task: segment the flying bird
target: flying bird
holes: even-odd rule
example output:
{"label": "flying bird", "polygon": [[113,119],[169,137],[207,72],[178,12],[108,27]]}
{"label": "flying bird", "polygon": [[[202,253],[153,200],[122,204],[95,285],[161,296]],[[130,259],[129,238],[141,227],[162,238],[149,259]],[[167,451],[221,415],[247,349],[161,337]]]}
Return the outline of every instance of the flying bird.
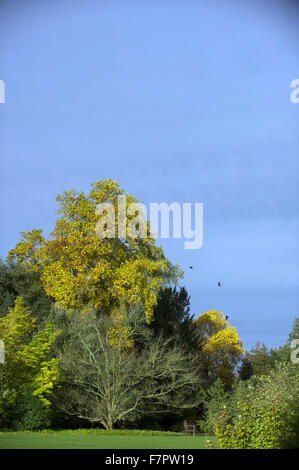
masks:
{"label": "flying bird", "polygon": [[193,269],[193,266],[190,266],[189,269]]}
{"label": "flying bird", "polygon": [[222,286],[221,282],[219,280],[218,282],[218,286]]}
{"label": "flying bird", "polygon": [[226,315],[225,318],[226,320],[230,317]]}

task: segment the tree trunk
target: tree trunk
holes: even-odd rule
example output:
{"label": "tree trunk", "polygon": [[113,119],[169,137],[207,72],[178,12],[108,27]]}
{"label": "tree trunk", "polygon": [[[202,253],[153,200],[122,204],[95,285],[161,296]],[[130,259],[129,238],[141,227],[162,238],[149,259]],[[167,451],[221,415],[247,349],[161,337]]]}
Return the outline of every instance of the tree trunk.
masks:
{"label": "tree trunk", "polygon": [[104,426],[106,430],[112,430],[113,428],[113,424],[112,420],[110,416],[108,416],[106,420],[102,423]]}

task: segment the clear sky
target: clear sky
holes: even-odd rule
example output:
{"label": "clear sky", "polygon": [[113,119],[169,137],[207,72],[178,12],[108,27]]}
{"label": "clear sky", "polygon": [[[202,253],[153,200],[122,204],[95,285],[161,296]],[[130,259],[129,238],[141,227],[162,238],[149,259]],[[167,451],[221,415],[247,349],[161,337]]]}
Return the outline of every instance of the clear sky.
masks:
{"label": "clear sky", "polygon": [[53,227],[57,206],[55,200],[57,193],[70,188],[87,191],[91,182],[103,178],[113,178],[128,192],[135,195],[143,202],[204,202],[204,246],[198,250],[184,250],[183,240],[158,240],[171,260],[184,268],[193,265],[194,270],[187,270],[183,282],[191,296],[191,310],[196,316],[211,307],[226,312],[248,349],[259,339],[271,347],[285,343],[294,317],[299,315],[299,244],[298,237],[299,105],[290,102],[290,82],[299,76],[299,12],[295,2],[287,1],[119,1],[32,1],[2,0],[0,7],[0,77],[6,85],[6,104],[0,104],[1,200],[1,258],[17,243],[21,229],[42,228],[47,236]]}

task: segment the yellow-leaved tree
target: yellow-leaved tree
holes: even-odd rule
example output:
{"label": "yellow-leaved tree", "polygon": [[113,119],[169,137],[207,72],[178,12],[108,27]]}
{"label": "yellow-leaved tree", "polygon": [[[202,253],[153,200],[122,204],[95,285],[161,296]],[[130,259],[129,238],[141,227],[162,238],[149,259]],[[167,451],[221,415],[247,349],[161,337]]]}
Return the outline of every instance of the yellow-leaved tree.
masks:
{"label": "yellow-leaved tree", "polygon": [[232,383],[235,366],[241,358],[243,353],[242,342],[239,338],[235,327],[231,326],[222,312],[214,310],[209,310],[198,317],[195,321],[198,341],[199,357],[199,365],[200,373],[205,384],[210,386],[218,377],[228,386]]}
{"label": "yellow-leaved tree", "polygon": [[[67,309],[78,309],[82,310],[93,308],[99,312],[111,314],[118,309],[120,305],[142,305],[145,316],[150,322],[156,302],[156,294],[163,283],[179,278],[179,270],[166,259],[161,248],[157,247],[149,232],[148,221],[140,217],[138,222],[139,230],[147,235],[143,237],[131,237],[126,235],[126,229],[131,230],[130,224],[137,213],[128,211],[129,206],[138,202],[136,198],[124,192],[114,180],[101,180],[93,183],[87,197],[83,192],[79,193],[74,190],[64,192],[56,197],[59,203],[58,218],[49,240],[44,240],[41,230],[34,230],[21,234],[22,238],[15,248],[9,252],[8,261],[15,261],[24,265],[28,269],[37,270],[40,274],[43,285],[47,294],[55,299],[56,303]],[[97,228],[99,224],[108,230],[111,224],[115,223],[115,233],[99,239]],[[125,196],[125,207],[121,226],[119,226],[119,198]],[[97,213],[97,206],[101,203],[113,205],[113,213],[108,209],[102,213]]]}

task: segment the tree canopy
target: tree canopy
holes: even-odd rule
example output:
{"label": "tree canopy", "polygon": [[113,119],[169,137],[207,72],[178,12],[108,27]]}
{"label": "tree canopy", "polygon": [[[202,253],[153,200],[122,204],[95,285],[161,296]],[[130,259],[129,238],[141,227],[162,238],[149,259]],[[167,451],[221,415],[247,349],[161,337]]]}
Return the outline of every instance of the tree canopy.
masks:
{"label": "tree canopy", "polygon": [[0,260],[0,317],[6,315],[9,307],[13,307],[15,301],[17,297],[21,297],[25,306],[29,308],[33,317],[37,319],[38,322],[47,317],[51,309],[54,299],[48,296],[45,292],[40,279],[39,273],[33,270],[29,270],[24,266],[18,263],[10,263],[6,264]]}
{"label": "tree canopy", "polygon": [[[111,317],[97,317],[91,312],[82,315],[79,311],[68,317],[65,324],[65,333],[69,339],[61,344],[62,387],[58,393],[58,406],[66,412],[94,423],[100,423],[107,429],[112,429],[116,423],[135,420],[147,412],[151,413],[165,411],[182,412],[182,410],[194,407],[197,402],[192,395],[198,384],[196,359],[175,346],[170,346],[165,338],[155,337],[142,316],[134,311],[127,315],[127,328],[118,338],[118,342],[111,344],[110,331],[113,326]],[[138,337],[144,346],[141,352],[131,340]]]}
{"label": "tree canopy", "polygon": [[219,377],[228,385],[232,383],[234,376],[234,370],[243,353],[242,343],[238,336],[236,329],[229,324],[223,313],[215,310],[209,310],[198,317],[195,321],[197,331],[199,355],[199,366],[202,377],[205,383],[210,385]]}
{"label": "tree canopy", "polygon": [[[113,180],[101,180],[92,184],[92,188],[86,197],[83,192],[79,193],[74,190],[64,192],[56,197],[59,204],[57,221],[49,239],[45,241],[41,230],[34,229],[21,235],[21,240],[8,254],[8,261],[18,262],[30,270],[39,272],[46,293],[64,307],[77,309],[94,308],[99,312],[110,313],[122,303],[130,305],[142,304],[145,316],[149,322],[152,316],[158,290],[170,280],[177,280],[180,271],[166,259],[161,249],[156,246],[154,238],[150,236],[133,238],[127,235],[123,237],[123,231],[118,225],[118,198],[125,194]],[[97,225],[105,214],[97,214],[97,204],[110,202],[115,210],[116,238],[99,238],[96,232]],[[134,197],[125,193],[127,207],[138,200]],[[124,224],[127,229],[132,219],[133,215],[125,215]],[[145,219],[143,224],[148,225]]]}
{"label": "tree canopy", "polygon": [[170,339],[174,342],[183,346],[190,350],[195,350],[197,342],[195,332],[195,327],[193,317],[190,313],[190,297],[184,287],[178,288],[169,286],[160,289],[157,296],[157,303],[154,309],[154,312],[150,327],[156,335],[161,335],[166,338]]}

